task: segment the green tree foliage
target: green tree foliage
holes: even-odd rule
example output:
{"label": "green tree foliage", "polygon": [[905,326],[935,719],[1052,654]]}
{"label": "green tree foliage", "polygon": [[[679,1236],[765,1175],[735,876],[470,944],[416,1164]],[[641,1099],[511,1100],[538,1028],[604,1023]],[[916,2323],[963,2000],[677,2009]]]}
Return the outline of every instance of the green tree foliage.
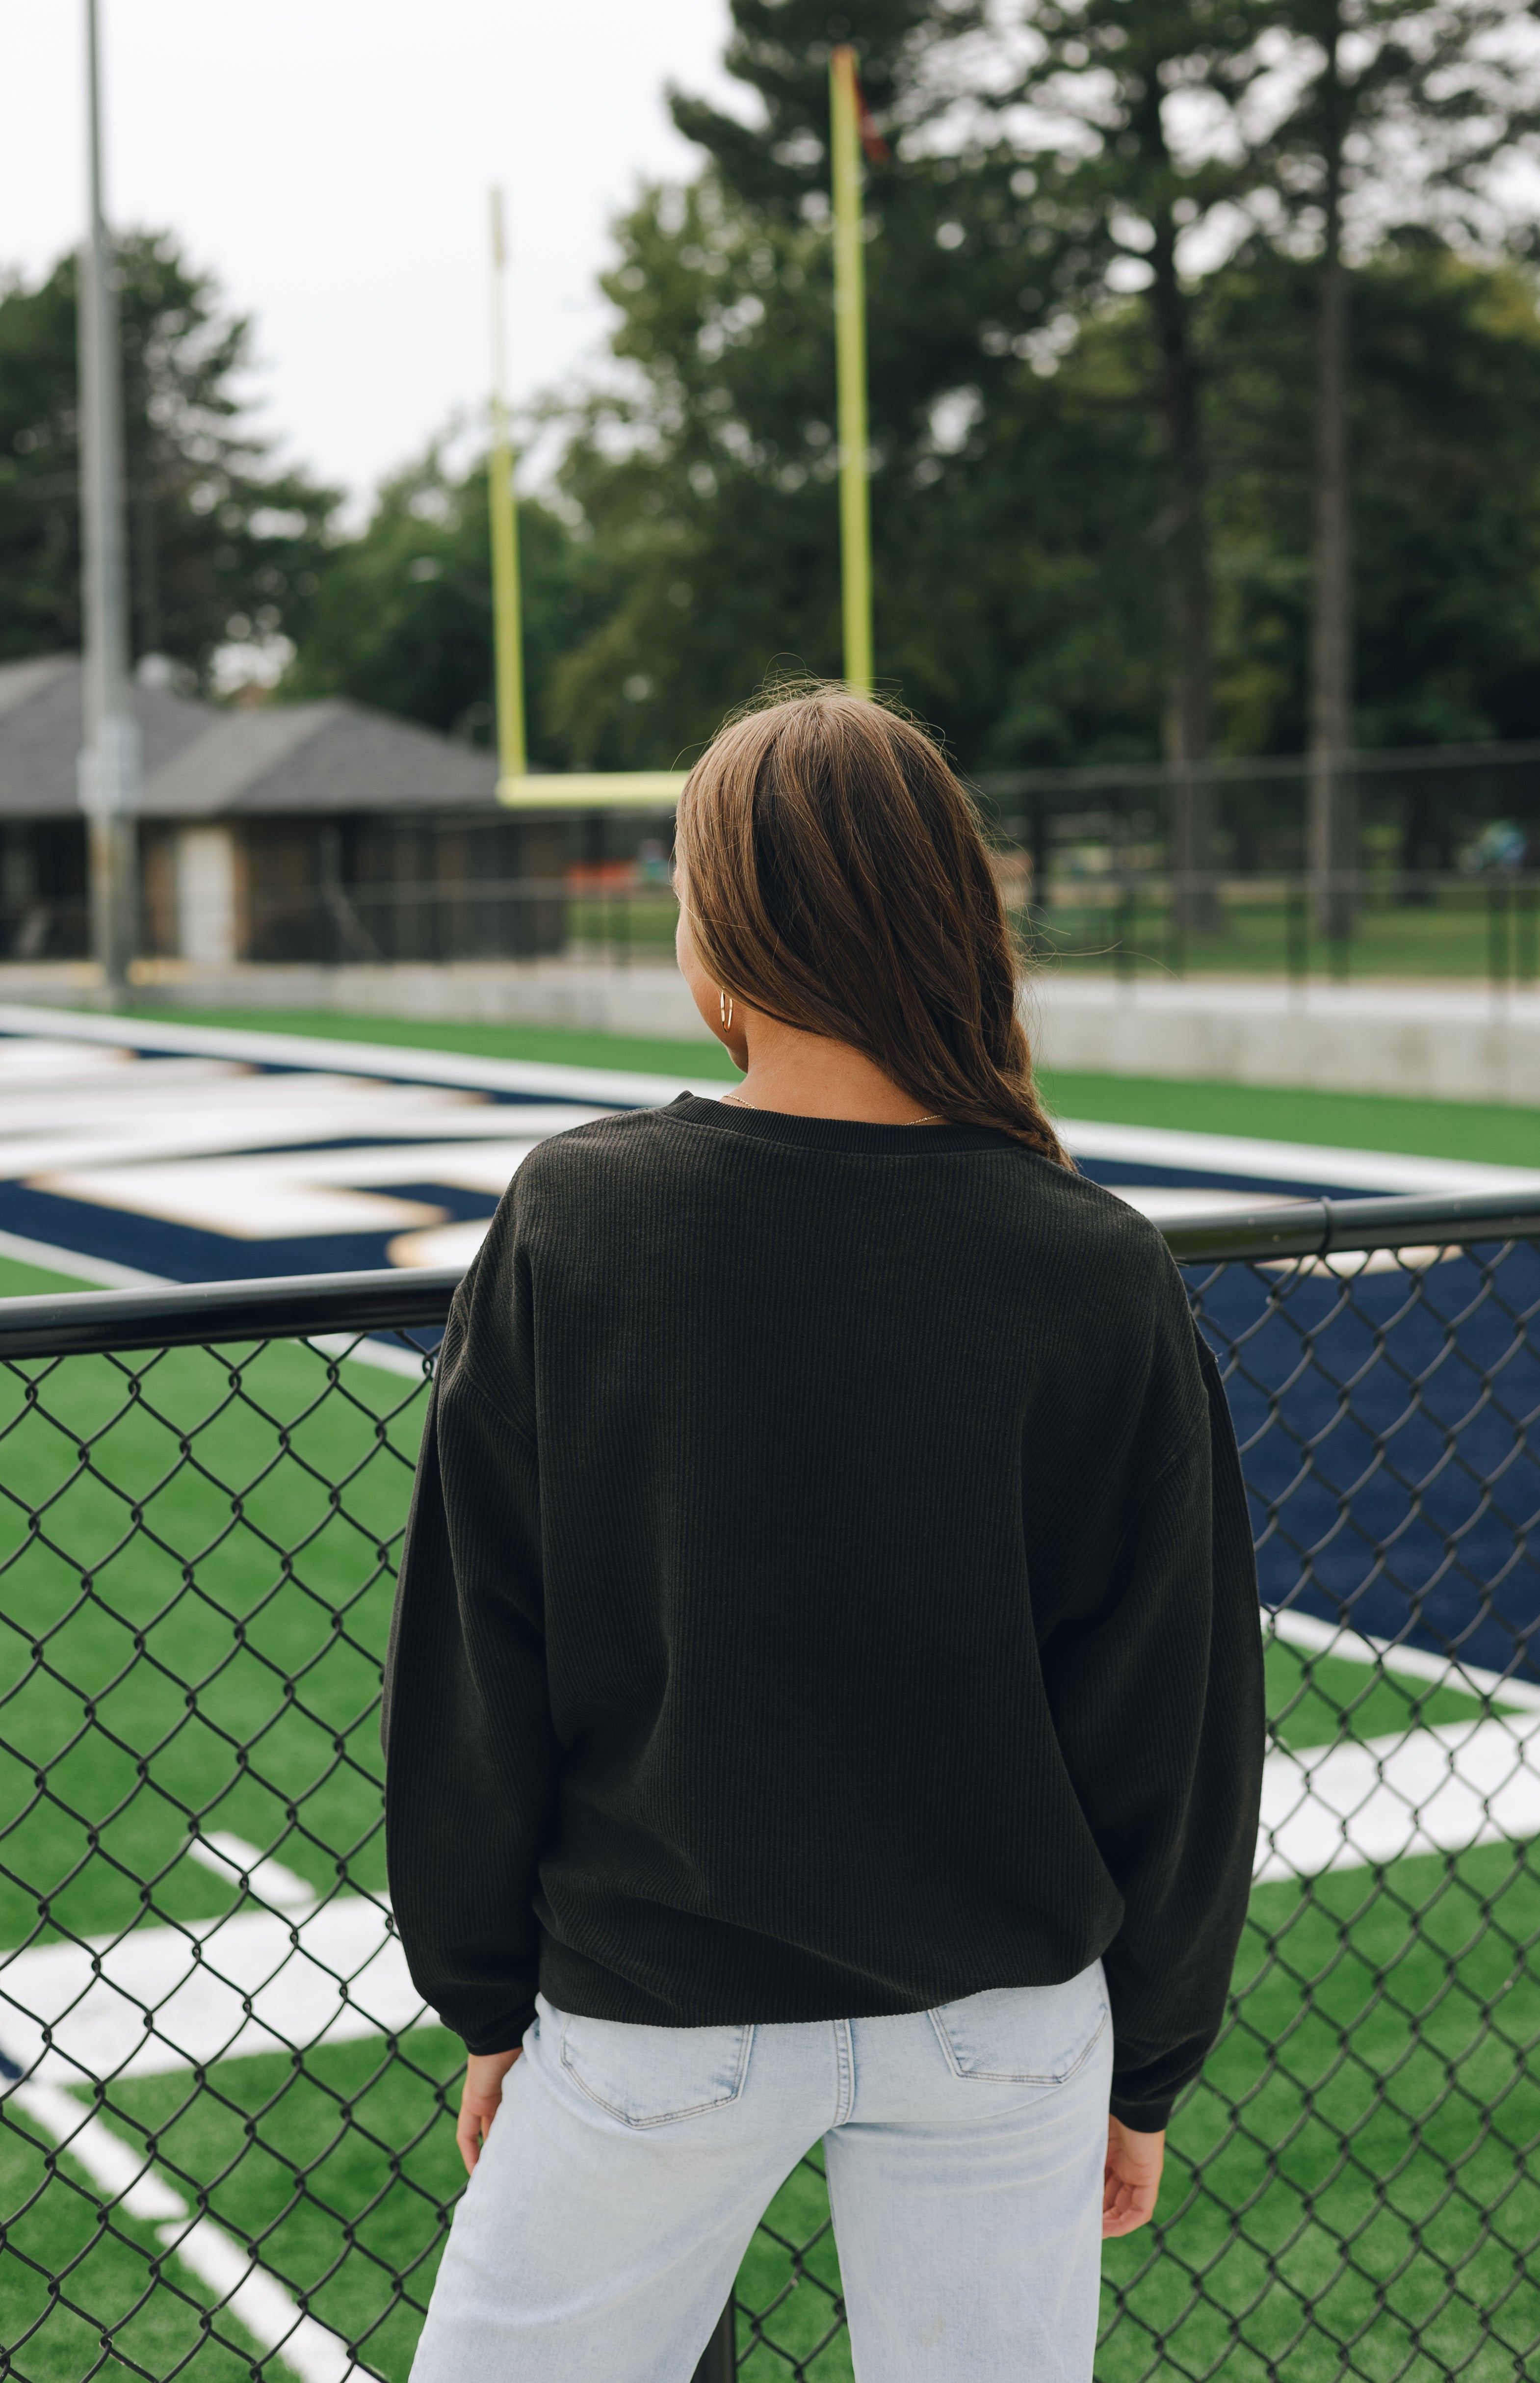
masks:
{"label": "green tree foliage", "polygon": [[[579,426],[561,475],[602,546],[627,556],[631,592],[598,637],[561,665],[557,710],[577,762],[610,767],[664,758],[710,734],[725,710],[779,672],[838,673],[840,649],[832,321],[827,235],[787,211],[778,222],[747,212],[710,177],[686,194],[653,192],[621,228],[622,265],[605,284],[622,314],[615,348],[643,376],[640,396],[596,401]],[[1142,410],[1131,401],[1124,343],[1090,337],[1073,372],[1038,372],[1008,348],[994,353],[958,333],[928,392],[912,361],[909,402],[901,405],[874,340],[873,515],[879,676],[946,732],[973,762],[1143,750],[1157,706],[1148,572],[1127,571],[1160,509],[1160,457]],[[919,260],[955,258],[967,241],[938,249],[932,222]],[[903,269],[873,241],[872,284]],[[942,228],[959,227],[962,208],[938,212]],[[956,204],[943,162],[937,190]]]}
{"label": "green tree foliage", "polygon": [[[1029,126],[1017,136],[1033,164],[1013,179],[1052,273],[1066,327],[1126,292],[1140,292],[1147,323],[1146,401],[1161,419],[1170,482],[1160,534],[1169,590],[1170,695],[1165,737],[1174,758],[1205,759],[1212,741],[1212,572],[1208,520],[1209,439],[1192,315],[1201,290],[1189,264],[1222,212],[1234,213],[1250,193],[1251,162],[1238,126],[1253,86],[1265,71],[1263,34],[1269,15],[1248,0],[1043,0],[1027,13],[1026,61],[1006,94],[1013,106],[1030,109]],[[1197,840],[1186,865],[1208,867],[1206,822],[1194,821]],[[1189,138],[1181,140],[1173,100],[1185,111]]]}
{"label": "green tree foliage", "polygon": [[[1404,234],[1354,276],[1355,353],[1350,425],[1354,466],[1359,741],[1372,747],[1540,735],[1540,471],[1530,427],[1540,406],[1540,321],[1532,277],[1519,267],[1483,268],[1461,259],[1430,235]],[[1314,269],[1311,263],[1263,253],[1214,282],[1202,326],[1216,430],[1214,530],[1222,588],[1216,693],[1222,741],[1232,752],[1300,750],[1307,728],[1311,572],[1309,488],[1312,465]]]}
{"label": "green tree foliage", "polygon": [[[1061,377],[1058,353],[1074,336],[1056,290],[1056,246],[1029,210],[1017,151],[974,99],[984,11],[893,0],[865,11],[859,30],[866,95],[895,154],[868,172],[868,284],[878,671],[977,761],[1146,748],[1152,708],[1150,575],[1112,569],[1132,550],[1148,558],[1164,504],[1158,446],[1128,385],[1127,359],[1091,343],[1083,370]],[[758,125],[676,96],[675,121],[709,154],[707,173],[688,193],[652,192],[621,227],[621,265],[604,285],[622,314],[614,349],[634,375],[627,394],[596,401],[577,426],[563,481],[602,540],[622,540],[634,560],[631,598],[593,647],[563,664],[558,707],[587,761],[656,755],[671,734],[689,745],[769,672],[839,670],[833,355],[826,189],[830,19],[812,0],[735,0],[728,63],[758,101]]]}
{"label": "green tree foliage", "polygon": [[[205,685],[216,648],[284,635],[302,611],[336,495],[298,472],[275,468],[269,444],[245,426],[232,382],[250,363],[250,324],[225,312],[214,278],[191,267],[169,234],[126,234],[115,248],[122,337],[133,653],[166,654]],[[33,290],[13,281],[0,295],[0,658],[10,659],[78,648],[80,640],[76,265],[68,255]]]}
{"label": "green tree foliage", "polygon": [[[494,742],[492,626],[487,481],[484,463],[457,470],[436,445],[422,460],[383,485],[365,529],[331,549],[306,611],[298,654],[283,683],[284,696],[296,699],[340,694],[484,747]],[[518,515],[531,759],[540,767],[564,764],[569,747],[552,731],[553,695],[561,659],[594,637],[617,607],[622,574],[614,558],[541,503],[524,500]]]}
{"label": "green tree foliage", "polygon": [[[971,769],[1152,756],[1161,749],[1174,671],[1173,564],[1195,519],[1211,595],[1215,744],[1224,751],[1300,749],[1307,716],[1315,385],[1314,230],[1303,191],[1271,211],[1265,137],[1254,19],[1174,0],[1090,0],[1006,73],[971,11],[930,0],[885,0],[858,26],[867,93],[895,158],[868,170],[877,661],[880,677],[943,730]],[[833,350],[826,189],[828,17],[807,0],[735,0],[731,58],[759,110],[752,123],[676,98],[676,119],[708,154],[693,186],[646,191],[616,229],[614,370],[607,386],[544,417],[564,442],[550,506],[523,509],[532,751],[548,766],[663,767],[690,753],[767,675],[840,667]],[[1376,743],[1527,732],[1540,627],[1540,476],[1530,459],[1538,333],[1529,271],[1462,264],[1432,227],[1411,235],[1379,228],[1357,276],[1353,414],[1362,737]],[[344,690],[464,734],[488,733],[491,689],[485,498],[479,468],[459,481],[437,461],[387,488],[366,533],[334,549],[302,639],[292,691]],[[1153,256],[1172,245],[1200,452],[1196,511],[1174,448]],[[1171,80],[1252,142],[1214,164],[1196,137],[1163,164],[1130,117]],[[1186,233],[1221,230],[1229,209],[1232,250],[1199,278],[1181,263]],[[1064,127],[1100,93],[1104,122],[1066,142]],[[1118,29],[1149,16],[1146,49],[1120,55]],[[1096,44],[1075,45],[1090,19],[1115,72],[1095,82]],[[1053,142],[1046,109],[1054,73],[1063,107]],[[1029,88],[1041,105],[1026,122],[1008,112]]]}

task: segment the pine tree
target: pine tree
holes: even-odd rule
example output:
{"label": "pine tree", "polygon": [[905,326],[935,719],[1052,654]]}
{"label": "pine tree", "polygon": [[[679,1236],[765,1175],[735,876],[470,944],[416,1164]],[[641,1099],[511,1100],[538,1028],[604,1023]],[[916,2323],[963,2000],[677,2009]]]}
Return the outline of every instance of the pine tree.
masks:
{"label": "pine tree", "polygon": [[[191,683],[207,686],[216,652],[234,643],[257,648],[292,630],[304,611],[337,493],[274,463],[270,444],[243,423],[244,405],[231,385],[250,363],[251,325],[224,312],[215,279],[187,265],[172,236],[130,232],[115,244],[123,357],[132,648],[135,655],[160,654],[183,666]],[[80,640],[76,265],[70,254],[34,290],[14,283],[0,295],[0,657],[9,659],[77,648]]]}

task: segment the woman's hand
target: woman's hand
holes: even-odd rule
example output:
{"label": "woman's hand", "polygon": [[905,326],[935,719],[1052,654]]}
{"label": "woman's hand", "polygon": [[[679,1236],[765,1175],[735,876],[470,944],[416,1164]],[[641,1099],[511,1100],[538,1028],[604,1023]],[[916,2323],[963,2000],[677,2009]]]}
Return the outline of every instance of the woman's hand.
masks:
{"label": "woman's hand", "polygon": [[520,2047],[511,2051],[483,2056],[469,2055],[455,2137],[468,2175],[474,2170],[501,2102],[504,2078],[520,2056]]}
{"label": "woman's hand", "polygon": [[1164,2161],[1165,2132],[1135,2132],[1114,2117],[1109,2117],[1107,2155],[1104,2171],[1103,2237],[1125,2236],[1148,2222],[1154,2211]]}

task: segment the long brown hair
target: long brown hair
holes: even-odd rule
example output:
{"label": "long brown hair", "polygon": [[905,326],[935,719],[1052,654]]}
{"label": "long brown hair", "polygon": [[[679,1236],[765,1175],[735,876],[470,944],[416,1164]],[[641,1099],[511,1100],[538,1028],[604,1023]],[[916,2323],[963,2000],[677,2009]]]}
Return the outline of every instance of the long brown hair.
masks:
{"label": "long brown hair", "polygon": [[1072,1165],[1034,1089],[1029,1043],[1017,1013],[1015,956],[999,893],[972,804],[939,750],[919,729],[892,710],[836,688],[818,688],[752,710],[726,725],[691,772],[679,802],[676,845],[694,942],[701,962],[728,993],[785,1024],[853,1045],[924,1108],[953,1122],[998,1128],[1064,1167]]}

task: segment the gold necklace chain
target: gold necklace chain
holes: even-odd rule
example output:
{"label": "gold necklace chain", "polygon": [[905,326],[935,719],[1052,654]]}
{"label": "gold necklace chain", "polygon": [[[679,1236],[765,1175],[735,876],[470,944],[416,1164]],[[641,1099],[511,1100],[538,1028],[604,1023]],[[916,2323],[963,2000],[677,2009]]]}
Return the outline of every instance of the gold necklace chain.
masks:
{"label": "gold necklace chain", "polygon": [[[752,1113],[765,1113],[757,1110],[757,1105],[750,1104],[736,1093],[725,1092],[718,1097],[724,1103],[743,1107]],[[903,1125],[910,1127],[934,1123],[943,1123],[949,1120],[939,1115],[931,1114],[914,1119],[898,1121]]]}

